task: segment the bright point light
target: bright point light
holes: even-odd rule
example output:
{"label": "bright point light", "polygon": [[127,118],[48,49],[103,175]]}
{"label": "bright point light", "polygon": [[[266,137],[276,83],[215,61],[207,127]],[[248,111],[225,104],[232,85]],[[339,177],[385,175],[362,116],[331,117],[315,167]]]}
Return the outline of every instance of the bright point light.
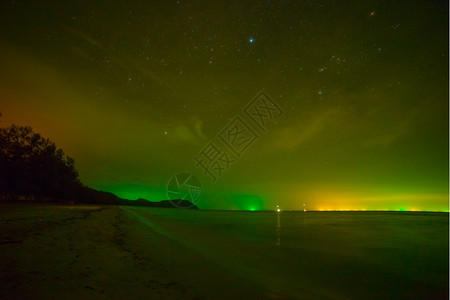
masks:
{"label": "bright point light", "polygon": [[253,41],[253,38],[250,38],[249,41],[251,43],[253,43],[254,39]]}
{"label": "bright point light", "polygon": [[277,212],[280,212],[282,210],[278,209],[277,208]]}

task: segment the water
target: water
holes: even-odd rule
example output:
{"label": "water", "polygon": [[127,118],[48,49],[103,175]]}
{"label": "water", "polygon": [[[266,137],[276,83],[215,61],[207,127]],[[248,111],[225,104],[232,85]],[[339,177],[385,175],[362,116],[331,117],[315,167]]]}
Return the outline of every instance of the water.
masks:
{"label": "water", "polygon": [[448,242],[448,213],[368,212],[241,212],[178,210],[130,207],[123,207],[131,216],[148,226],[150,230],[160,233],[195,251],[203,260],[218,264],[249,284],[258,286],[270,298],[335,299],[448,299]]}

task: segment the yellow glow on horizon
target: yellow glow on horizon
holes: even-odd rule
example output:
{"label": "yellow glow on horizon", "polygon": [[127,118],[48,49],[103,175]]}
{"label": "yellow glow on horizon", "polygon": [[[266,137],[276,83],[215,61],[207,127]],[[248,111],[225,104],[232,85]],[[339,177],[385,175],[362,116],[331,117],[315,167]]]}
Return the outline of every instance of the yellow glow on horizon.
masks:
{"label": "yellow glow on horizon", "polygon": [[[324,187],[320,192],[309,193],[301,196],[298,200],[307,203],[310,211],[398,211],[432,211],[449,212],[449,198],[448,194],[413,193],[403,193],[370,195],[355,192],[341,191],[331,192]],[[425,199],[428,205],[423,205]]]}
{"label": "yellow glow on horizon", "polygon": [[425,210],[417,208],[393,209],[369,209],[341,208],[331,208],[327,207],[327,208],[320,207],[316,209],[310,209],[309,211],[333,212],[386,212],[449,212],[449,210]]}

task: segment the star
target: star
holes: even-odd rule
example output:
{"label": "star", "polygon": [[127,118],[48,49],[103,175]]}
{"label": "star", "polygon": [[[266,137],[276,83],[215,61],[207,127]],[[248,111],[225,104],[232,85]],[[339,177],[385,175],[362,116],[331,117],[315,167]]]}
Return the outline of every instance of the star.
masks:
{"label": "star", "polygon": [[[53,19],[30,29],[30,20],[39,20],[43,13],[16,0],[0,1],[3,13],[15,16],[0,21],[0,36],[10,37],[0,56],[0,75],[9,80],[0,80],[0,91],[5,95],[1,104],[0,131],[8,124],[17,123],[45,129],[45,135],[64,148],[80,165],[80,176],[87,186],[110,186],[112,190],[155,200],[165,199],[167,178],[179,171],[198,174],[199,181],[208,185],[208,197],[199,202],[199,208],[226,209],[276,209],[276,200],[282,199],[283,210],[302,210],[307,200],[309,210],[334,207],[396,209],[402,204],[432,209],[448,209],[448,203],[415,199],[415,193],[420,191],[448,197],[447,127],[442,125],[448,122],[447,52],[441,41],[446,41],[447,18],[445,1],[419,1],[406,7],[399,1],[373,1],[352,7],[351,16],[334,30],[336,21],[344,17],[348,5],[344,3],[275,0],[241,1],[228,7],[227,1],[215,1],[227,11],[180,0],[159,2],[157,10],[151,1],[128,1],[126,5],[110,7],[106,3],[86,4],[82,10],[69,4],[62,15],[57,4],[44,7]],[[240,135],[253,135],[252,130],[262,141],[275,137],[276,148],[251,145],[242,157],[235,157],[230,146],[239,152]],[[222,152],[214,161],[205,160],[205,170],[191,158],[201,156],[209,143]],[[80,132],[80,146],[66,138],[75,132]],[[88,147],[97,148],[105,157],[99,162]],[[210,173],[221,176],[219,185],[210,185]],[[235,132],[236,141],[226,137],[227,129]],[[107,12],[120,14],[120,18],[104,18]],[[123,153],[129,148],[134,148],[132,160]],[[137,195],[133,184],[150,194]],[[66,123],[72,121],[70,128],[53,125]],[[226,193],[227,200],[213,201]],[[50,24],[63,24],[56,31]],[[246,124],[232,123],[238,117]],[[179,154],[179,149],[187,147],[189,151]],[[225,162],[232,157],[236,164]]]}

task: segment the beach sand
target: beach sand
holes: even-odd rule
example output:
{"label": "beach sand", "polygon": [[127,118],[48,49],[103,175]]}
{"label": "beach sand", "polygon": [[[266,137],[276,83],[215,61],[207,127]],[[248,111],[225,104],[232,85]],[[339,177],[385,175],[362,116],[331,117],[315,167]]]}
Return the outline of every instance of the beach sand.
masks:
{"label": "beach sand", "polygon": [[[188,249],[182,247],[176,242],[153,231],[149,228],[126,216],[126,212],[119,207],[76,206],[72,207],[57,206],[7,207],[2,206],[1,230],[0,291],[0,299],[178,299],[232,298],[236,290],[244,287],[233,275]],[[245,294],[260,294],[258,290],[245,285]]]}
{"label": "beach sand", "polygon": [[223,212],[111,206],[30,206],[2,205],[0,215],[0,299],[275,299],[448,299],[448,214],[397,214],[317,213]]}

